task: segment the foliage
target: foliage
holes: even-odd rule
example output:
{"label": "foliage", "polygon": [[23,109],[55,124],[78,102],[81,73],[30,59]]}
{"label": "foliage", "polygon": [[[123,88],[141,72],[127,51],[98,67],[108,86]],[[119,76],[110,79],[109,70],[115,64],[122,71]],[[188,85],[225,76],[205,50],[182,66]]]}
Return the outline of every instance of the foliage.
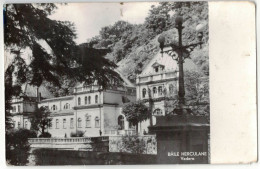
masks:
{"label": "foliage", "polygon": [[124,114],[127,120],[135,126],[136,126],[136,133],[138,133],[138,123],[146,120],[150,117],[150,113],[148,107],[143,103],[139,101],[137,102],[130,102],[123,105],[122,113]]}
{"label": "foliage", "polygon": [[51,138],[51,134],[49,132],[45,132],[41,134],[40,133],[39,138]]}
{"label": "foliage", "polygon": [[36,131],[40,131],[42,135],[46,135],[45,130],[46,128],[47,130],[47,128],[52,126],[52,119],[50,117],[50,113],[51,113],[47,107],[39,107],[41,108],[37,108],[37,110],[32,114],[31,119],[31,129]]}
{"label": "foliage", "polygon": [[28,138],[36,138],[37,136],[36,132],[30,130],[24,129],[20,129],[18,130],[8,130],[6,133],[6,159],[8,164],[13,165],[26,165],[28,162],[29,151],[30,147],[28,142]]}
{"label": "foliage", "polygon": [[5,122],[6,130],[11,128],[12,126],[11,127],[12,122],[10,117],[11,103],[12,96],[19,96],[19,95],[21,92],[21,86],[17,85],[13,85],[13,78],[12,73],[13,75],[14,69],[15,69],[13,65],[12,65],[8,67],[5,73]]}
{"label": "foliage", "polygon": [[70,137],[84,137],[85,132],[81,131],[82,130],[77,130],[77,132],[72,132],[70,133]]}
{"label": "foliage", "polygon": [[139,154],[143,154],[146,148],[146,144],[145,140],[141,137],[136,136],[138,135],[133,136],[129,136],[127,135],[122,137],[122,147],[125,149],[123,150],[130,153]]}
{"label": "foliage", "polygon": [[150,12],[148,17],[146,17],[145,26],[155,34],[159,34],[167,30],[170,20],[170,16],[169,11],[170,13],[169,4],[170,3],[165,2],[161,2],[159,6],[158,7],[152,6],[151,7]]}
{"label": "foliage", "polygon": [[196,71],[190,71],[186,70],[185,73],[185,83],[186,101],[190,102],[197,102],[208,101],[209,99],[209,85],[207,77],[201,73],[200,73]]}
{"label": "foliage", "polygon": [[[14,95],[9,90],[9,88],[15,88],[11,84],[21,85],[26,82],[31,85],[40,87],[39,86],[46,82],[51,88],[56,88],[60,89],[66,87],[64,91],[59,91],[62,93],[68,94],[73,82],[82,82],[88,84],[92,84],[94,80],[105,89],[110,83],[109,79],[121,80],[118,74],[113,71],[116,65],[103,57],[107,52],[95,50],[90,47],[86,48],[81,46],[77,46],[74,41],[76,37],[74,24],[67,21],[63,21],[51,20],[49,17],[55,10],[57,8],[55,4],[45,3],[47,4],[40,3],[42,4],[6,4],[4,10],[4,17],[5,23],[4,27],[5,49],[10,55],[15,57],[9,67],[15,67],[6,69],[12,69],[12,75],[15,77],[13,83],[6,84],[6,86],[8,95],[7,102],[10,102],[10,98]],[[64,81],[68,81],[67,86],[62,85]],[[26,56],[22,56],[22,52],[26,53]],[[6,105],[7,109],[9,110],[10,105]],[[86,53],[89,55],[82,55]]]}
{"label": "foliage", "polygon": [[[208,2],[161,2],[156,6],[152,6],[143,24],[138,24],[138,25],[127,23],[124,21],[120,21],[111,26],[103,28],[98,37],[94,37],[92,41],[97,47],[111,47],[111,52],[105,56],[107,58],[118,63],[120,71],[134,83],[137,74],[141,73],[144,67],[147,65],[154,55],[158,53],[159,47],[157,40],[158,35],[163,34],[167,36],[170,41],[174,38],[172,31],[175,26],[175,19],[177,15],[183,15],[183,44],[186,45],[197,40],[196,26],[200,24],[204,25],[203,29],[204,43],[201,49],[195,48],[190,55],[194,63],[202,70],[205,75],[209,75],[208,54]],[[114,27],[120,27],[121,31],[116,31]],[[125,24],[118,24],[123,23]]]}

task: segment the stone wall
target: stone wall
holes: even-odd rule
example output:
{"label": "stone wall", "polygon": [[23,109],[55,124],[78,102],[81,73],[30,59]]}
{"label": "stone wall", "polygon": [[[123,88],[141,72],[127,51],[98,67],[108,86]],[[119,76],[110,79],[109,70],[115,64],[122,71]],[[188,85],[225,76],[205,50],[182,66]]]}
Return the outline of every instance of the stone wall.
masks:
{"label": "stone wall", "polygon": [[110,136],[109,139],[109,152],[123,152],[132,153],[151,154],[157,154],[157,145],[156,136],[154,135],[145,135],[143,136]]}

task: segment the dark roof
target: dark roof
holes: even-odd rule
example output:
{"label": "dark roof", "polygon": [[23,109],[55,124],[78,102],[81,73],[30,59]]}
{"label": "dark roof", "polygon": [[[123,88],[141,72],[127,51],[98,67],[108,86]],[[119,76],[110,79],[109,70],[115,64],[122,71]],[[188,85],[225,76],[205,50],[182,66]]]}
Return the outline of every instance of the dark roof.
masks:
{"label": "dark roof", "polygon": [[[30,85],[26,83],[27,84],[22,85],[22,89],[24,96],[31,97],[37,97],[37,87],[35,86]],[[50,93],[52,92],[49,92],[45,86],[41,85],[39,88],[39,93],[41,93],[41,97],[44,98],[50,98],[55,97]]]}

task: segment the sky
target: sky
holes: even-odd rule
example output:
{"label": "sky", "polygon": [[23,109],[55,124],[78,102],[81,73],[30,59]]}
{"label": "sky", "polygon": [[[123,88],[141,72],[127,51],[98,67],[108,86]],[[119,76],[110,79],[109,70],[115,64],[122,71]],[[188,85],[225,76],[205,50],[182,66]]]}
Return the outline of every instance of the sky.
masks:
{"label": "sky", "polygon": [[117,21],[122,20],[127,21],[133,24],[140,24],[144,22],[146,17],[149,13],[149,9],[151,8],[151,5],[158,5],[158,2],[144,2],[134,3],[128,2],[130,3],[122,3],[124,4],[116,3],[68,3],[67,5],[63,5],[57,4],[58,8],[55,13],[50,16],[51,19],[59,20],[64,21],[70,21],[74,23],[76,28],[77,34],[77,39],[75,39],[76,43],[79,44],[85,42],[90,38],[98,35],[101,28],[109,25],[113,25]]}
{"label": "sky", "polygon": [[[128,3],[122,3],[124,4],[116,3],[73,3],[61,4],[57,4],[58,9],[55,10],[57,11],[50,16],[49,15],[50,19],[65,21],[70,21],[74,23],[76,29],[77,37],[75,40],[77,44],[84,43],[89,39],[99,34],[100,28],[111,25],[120,20],[128,21],[133,24],[140,24],[144,22],[149,13],[149,11],[152,5],[156,6],[160,3],[156,2],[140,2],[136,3],[130,2]],[[24,49],[21,54],[21,57],[24,58],[27,64],[30,62],[30,57],[32,54],[29,49]],[[14,56],[7,51],[5,51],[5,70],[12,61]],[[48,45],[43,40],[40,44],[48,51],[49,50]]]}

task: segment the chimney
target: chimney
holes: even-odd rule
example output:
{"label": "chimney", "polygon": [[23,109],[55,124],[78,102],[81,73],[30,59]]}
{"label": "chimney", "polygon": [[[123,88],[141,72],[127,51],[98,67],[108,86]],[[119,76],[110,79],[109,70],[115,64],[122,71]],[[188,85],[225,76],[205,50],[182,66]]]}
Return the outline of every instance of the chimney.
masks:
{"label": "chimney", "polygon": [[41,100],[41,93],[39,92],[38,102],[42,101]]}
{"label": "chimney", "polygon": [[40,103],[41,97],[41,93],[39,91],[39,87],[37,87],[36,95],[38,103],[39,101]]}

